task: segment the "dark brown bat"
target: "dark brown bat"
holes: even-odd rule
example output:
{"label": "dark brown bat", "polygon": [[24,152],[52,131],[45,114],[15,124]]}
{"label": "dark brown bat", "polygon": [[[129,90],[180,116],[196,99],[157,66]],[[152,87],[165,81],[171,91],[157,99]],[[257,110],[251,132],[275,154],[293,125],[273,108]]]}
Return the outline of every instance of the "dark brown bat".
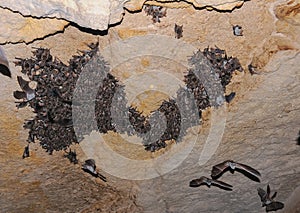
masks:
{"label": "dark brown bat", "polygon": [[9,63],[5,55],[3,48],[0,45],[0,71],[2,74],[11,78],[11,73],[9,69]]}
{"label": "dark brown bat", "polygon": [[98,177],[104,181],[106,182],[106,177],[105,177],[97,172],[96,170],[96,166],[95,161],[94,159],[88,159],[88,161],[87,159],[83,165],[82,164],[82,169],[87,172],[91,174],[96,177]]}
{"label": "dark brown bat", "polygon": [[24,149],[24,151],[22,157],[23,159],[29,157],[30,156],[29,153],[29,143]]}
{"label": "dark brown bat", "polygon": [[213,167],[211,173],[211,177],[215,179],[219,177],[222,173],[226,171],[228,168],[233,171],[237,169],[240,170],[244,171],[250,174],[259,179],[259,178],[261,175],[258,171],[251,167],[247,165],[235,162],[231,160],[228,160],[214,166]]}
{"label": "dark brown bat", "polygon": [[230,185],[221,181],[211,179],[204,176],[203,176],[198,179],[194,179],[191,181],[190,182],[189,186],[192,187],[198,187],[202,185],[207,185],[209,187],[212,185],[217,186],[223,188],[225,188],[229,190],[232,190],[232,185]]}
{"label": "dark brown bat", "polygon": [[275,196],[276,198],[277,192],[275,192],[271,197],[271,192],[269,184],[267,186],[267,193],[264,189],[260,188],[257,189],[259,195],[262,203],[262,207],[265,207],[266,205],[266,212],[272,211],[276,211],[280,209],[284,208],[284,204],[282,202],[274,201]]}
{"label": "dark brown bat", "polygon": [[183,35],[182,36],[183,30],[183,25],[179,26],[181,25],[177,25],[175,22],[174,33],[175,31],[175,38],[180,39]]}
{"label": "dark brown bat", "polygon": [[14,90],[13,95],[16,99],[26,99],[27,97],[25,92],[21,91],[15,91]]}
{"label": "dark brown bat", "polygon": [[65,152],[67,153],[63,156],[66,158],[68,158],[71,163],[77,164],[78,162],[76,151],[77,150],[72,151],[70,148],[69,152]]}
{"label": "dark brown bat", "polygon": [[[29,82],[29,81],[24,80],[21,76],[17,76],[17,79],[20,86],[23,91],[24,93],[25,91],[26,99],[29,101],[35,98],[35,90],[31,88],[30,89]],[[25,96],[23,95],[22,95],[20,91],[15,91],[14,94],[15,98],[20,99],[21,96]]]}
{"label": "dark brown bat", "polygon": [[255,70],[256,70],[257,67],[256,67],[251,64],[249,64],[248,67],[248,69],[251,75],[258,74]]}
{"label": "dark brown bat", "polygon": [[229,103],[232,101],[236,94],[235,92],[231,92],[229,95],[225,95],[225,100],[228,104]]}

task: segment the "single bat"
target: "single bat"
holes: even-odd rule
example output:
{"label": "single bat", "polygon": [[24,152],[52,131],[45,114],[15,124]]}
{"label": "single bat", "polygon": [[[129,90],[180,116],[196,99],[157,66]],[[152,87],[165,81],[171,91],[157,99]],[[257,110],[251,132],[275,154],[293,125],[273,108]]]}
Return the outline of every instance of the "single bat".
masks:
{"label": "single bat", "polygon": [[284,208],[284,204],[282,202],[274,201],[275,196],[276,198],[277,192],[275,192],[271,197],[271,192],[270,187],[271,186],[267,185],[267,191],[263,190],[265,189],[259,188],[257,190],[259,195],[262,203],[262,207],[265,207],[266,205],[266,212],[272,211],[276,211],[280,209]]}
{"label": "single bat", "polygon": [[22,157],[23,159],[29,157],[30,156],[29,153],[29,143],[24,149],[24,151]]}
{"label": "single bat", "polygon": [[213,167],[211,173],[211,177],[214,179],[218,178],[221,174],[227,170],[228,168],[233,171],[237,169],[240,170],[244,171],[254,176],[259,179],[259,178],[261,175],[258,171],[251,167],[247,165],[235,162],[231,160],[228,160],[214,166]]}
{"label": "single bat", "polygon": [[93,159],[88,159],[88,161],[87,159],[83,165],[82,164],[82,169],[87,172],[91,174],[96,177],[98,177],[104,181],[106,182],[106,177],[100,174],[96,171],[96,167],[95,160]]}
{"label": "single bat", "polygon": [[72,151],[70,148],[69,152],[64,151],[67,153],[63,156],[66,158],[68,158],[71,163],[77,164],[78,162],[76,151],[77,150]]}
{"label": "single bat", "polygon": [[202,185],[207,185],[209,187],[212,185],[220,187],[226,188],[230,190],[232,190],[232,185],[230,185],[221,181],[211,179],[204,176],[203,176],[198,179],[194,179],[191,181],[190,182],[189,186],[192,187],[198,187]]}
{"label": "single bat", "polygon": [[243,36],[243,30],[241,26],[237,25],[236,25],[232,27],[233,31],[233,34],[236,36]]}

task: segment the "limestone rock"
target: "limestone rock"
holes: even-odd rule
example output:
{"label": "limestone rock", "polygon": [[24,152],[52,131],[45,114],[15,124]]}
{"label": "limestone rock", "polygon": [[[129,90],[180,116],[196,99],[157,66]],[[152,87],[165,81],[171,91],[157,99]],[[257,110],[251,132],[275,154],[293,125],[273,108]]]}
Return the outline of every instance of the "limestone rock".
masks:
{"label": "limestone rock", "polygon": [[[83,27],[90,28],[98,30],[106,30],[109,24],[114,24],[110,22],[111,9],[115,12],[116,8],[121,8],[121,4],[117,1],[118,2],[112,2],[108,0],[96,1],[88,0],[90,1],[68,1],[66,0],[62,1],[58,0],[50,1],[39,1],[31,0],[26,2],[26,4],[21,4],[17,1],[9,1],[0,0],[0,6],[20,13],[25,16],[41,17],[58,18],[73,22]],[[112,19],[114,20],[121,21],[114,18]],[[120,11],[117,12],[120,13]]]}
{"label": "limestone rock", "polygon": [[[196,8],[205,8],[209,10],[216,9],[216,10],[220,10],[229,11],[234,9],[234,8],[242,6],[244,2],[244,0],[236,0],[232,1],[224,0],[206,0],[202,1],[198,0],[178,1],[160,0],[162,1],[149,0],[151,1],[147,1],[147,4],[152,5],[156,5],[163,6],[167,5],[168,7],[175,8],[187,7],[191,4]],[[130,0],[132,1],[127,1],[124,5],[127,10],[131,11],[137,11],[141,9],[143,5],[146,1],[144,0]]]}
{"label": "limestone rock", "polygon": [[33,40],[38,38],[42,38],[50,34],[53,34],[59,31],[63,31],[68,22],[64,20],[53,19],[47,18],[41,19],[37,19],[30,17],[24,17],[18,13],[14,13],[7,9],[2,9],[1,7],[0,12],[1,19],[0,22],[0,44],[9,42],[12,43],[23,42],[27,43]]}

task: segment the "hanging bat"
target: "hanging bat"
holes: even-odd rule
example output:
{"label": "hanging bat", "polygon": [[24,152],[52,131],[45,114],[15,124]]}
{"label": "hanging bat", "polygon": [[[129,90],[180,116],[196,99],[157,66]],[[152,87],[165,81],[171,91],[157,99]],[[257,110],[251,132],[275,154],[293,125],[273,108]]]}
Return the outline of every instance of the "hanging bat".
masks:
{"label": "hanging bat", "polygon": [[251,167],[247,165],[235,162],[231,160],[228,160],[214,166],[213,167],[211,172],[211,176],[214,180],[215,179],[222,175],[228,168],[232,171],[237,170],[241,170],[246,172],[259,179],[259,178],[261,175],[258,171]]}
{"label": "hanging bat", "polygon": [[2,74],[11,78],[11,73],[9,67],[9,63],[4,52],[4,50],[0,45],[0,71]]}
{"label": "hanging bat", "polygon": [[175,22],[174,30],[175,34],[175,38],[180,39],[183,35],[182,36],[183,30],[183,25],[179,26],[181,25],[177,25]]}
{"label": "hanging bat", "polygon": [[262,207],[265,207],[266,205],[266,212],[272,211],[276,211],[280,209],[284,208],[284,204],[282,202],[274,201],[275,196],[276,198],[277,192],[273,192],[275,193],[271,196],[270,195],[271,192],[269,184],[267,186],[267,193],[264,189],[260,188],[257,189],[259,195],[262,203]]}
{"label": "hanging bat", "polygon": [[192,187],[198,187],[202,185],[207,185],[209,187],[212,185],[219,187],[229,189],[227,190],[232,190],[232,185],[230,185],[221,181],[211,179],[204,176],[203,176],[198,179],[194,179],[191,181],[190,182],[189,186]]}
{"label": "hanging bat", "polygon": [[243,30],[241,26],[237,25],[236,25],[232,27],[233,31],[233,34],[236,36],[243,36]]}
{"label": "hanging bat", "polygon": [[29,157],[30,156],[29,153],[29,143],[24,149],[23,156],[22,157],[23,159]]}
{"label": "hanging bat", "polygon": [[69,152],[64,151],[67,153],[63,156],[66,158],[68,158],[71,163],[77,164],[78,162],[76,151],[77,150],[72,151],[70,148]]}
{"label": "hanging bat", "polygon": [[91,174],[96,177],[98,177],[104,181],[106,182],[106,177],[105,177],[97,172],[96,170],[96,166],[95,161],[94,159],[88,159],[88,161],[87,159],[83,165],[82,164],[82,169],[87,172]]}

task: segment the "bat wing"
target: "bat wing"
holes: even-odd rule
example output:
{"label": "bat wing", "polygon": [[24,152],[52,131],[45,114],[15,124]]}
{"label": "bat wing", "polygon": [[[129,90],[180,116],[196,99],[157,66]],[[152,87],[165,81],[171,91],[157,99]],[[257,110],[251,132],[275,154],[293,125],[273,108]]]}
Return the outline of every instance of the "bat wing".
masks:
{"label": "bat wing", "polygon": [[235,92],[231,92],[229,95],[225,95],[225,100],[228,104],[229,103],[232,101],[236,94]]}
{"label": "bat wing", "polygon": [[233,186],[224,182],[216,180],[211,180],[212,184],[220,186],[226,188],[231,189]]}
{"label": "bat wing", "polygon": [[272,196],[271,198],[272,200],[276,197],[277,193],[276,191]]}
{"label": "bat wing", "polygon": [[200,187],[198,186],[203,185],[207,183],[205,181],[202,177],[198,179],[192,179],[194,180],[190,181],[189,186],[192,187]]}
{"label": "bat wing", "polygon": [[276,202],[278,201],[274,202],[273,202],[266,206],[266,210],[267,212],[272,211],[276,211],[284,208],[284,204],[281,202]]}
{"label": "bat wing", "polygon": [[2,64],[0,64],[0,71],[2,74],[11,78],[11,73],[8,67]]}
{"label": "bat wing", "polygon": [[259,194],[262,203],[265,203],[266,201],[267,196],[267,192],[263,189],[262,188],[258,188],[257,190],[258,192],[258,196]]}
{"label": "bat wing", "polygon": [[17,76],[17,79],[20,86],[23,91],[27,91],[25,90],[29,88],[29,81],[24,80],[21,76]]}
{"label": "bat wing", "polygon": [[4,52],[4,50],[1,46],[0,48],[0,71],[2,74],[11,78],[11,73],[9,69],[9,63]]}
{"label": "bat wing", "polygon": [[34,94],[35,92],[31,87],[30,89],[29,82],[29,81],[24,80],[21,76],[17,76],[17,79],[20,86],[22,90],[28,94]]}
{"label": "bat wing", "polygon": [[261,176],[260,172],[259,172],[253,168],[249,166],[244,164],[236,163],[237,168],[238,168],[249,173],[254,176],[258,178],[258,180],[260,176],[261,178]]}
{"label": "bat wing", "polygon": [[228,162],[230,161],[225,161],[221,163],[214,166],[213,167],[211,173],[211,177],[214,178],[218,177],[221,174],[227,169],[229,165]]}
{"label": "bat wing", "polygon": [[27,97],[25,92],[21,91],[14,91],[13,94],[14,98],[19,99],[26,99]]}

